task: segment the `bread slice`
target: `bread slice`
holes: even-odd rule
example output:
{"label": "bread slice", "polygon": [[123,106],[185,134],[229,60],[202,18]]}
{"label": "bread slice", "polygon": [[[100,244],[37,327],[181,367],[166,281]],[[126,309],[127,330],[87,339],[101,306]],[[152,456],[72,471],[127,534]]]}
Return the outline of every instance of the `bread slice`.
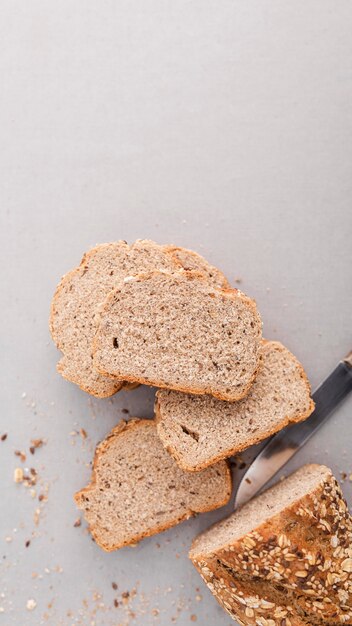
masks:
{"label": "bread slice", "polygon": [[58,370],[66,379],[77,384],[85,391],[99,397],[109,397],[122,388],[123,381],[99,374],[92,366],[92,342],[96,329],[99,307],[110,291],[128,275],[150,270],[159,269],[170,272],[179,271],[184,263],[206,273],[210,284],[219,285],[227,284],[226,279],[220,271],[210,265],[201,257],[194,252],[171,246],[160,246],[153,242],[145,240],[139,240],[130,246],[124,241],[99,245],[84,255],[80,265],[63,277],[57,288],[51,305],[50,328],[53,339],[63,355],[58,365]]}
{"label": "bread slice", "polygon": [[254,379],[259,363],[261,332],[261,321],[254,302],[236,289],[220,290],[212,287],[198,274],[191,272],[175,275],[159,272],[128,278],[108,296],[102,309],[99,328],[93,346],[93,362],[98,371],[105,375],[112,375],[124,380],[200,394],[206,393],[231,401],[243,397],[248,391]]}
{"label": "bread slice", "polygon": [[232,515],[201,534],[193,543],[190,553],[190,558],[217,599],[226,611],[241,624],[252,626],[280,626],[352,624],[352,520],[337,482],[328,468],[320,465],[306,465],[288,478],[245,505]]}
{"label": "bread slice", "polygon": [[91,484],[75,495],[76,504],[83,510],[93,536],[98,545],[108,552],[137,542],[145,537],[158,533],[198,513],[218,508],[227,503],[231,493],[231,477],[229,467],[226,462],[221,462],[201,473],[192,475],[181,470],[163,447],[157,434],[154,420],[136,419],[126,422],[121,422],[97,448]]}
{"label": "bread slice", "polygon": [[169,390],[158,390],[156,398],[155,409],[158,433],[164,445],[184,470],[199,471],[219,460],[231,456],[271,435],[291,423],[306,419],[314,410],[314,403],[310,396],[310,386],[302,366],[289,350],[277,341],[263,341],[261,352],[262,361],[256,378],[247,396],[238,402],[225,402],[209,396],[197,396]]}

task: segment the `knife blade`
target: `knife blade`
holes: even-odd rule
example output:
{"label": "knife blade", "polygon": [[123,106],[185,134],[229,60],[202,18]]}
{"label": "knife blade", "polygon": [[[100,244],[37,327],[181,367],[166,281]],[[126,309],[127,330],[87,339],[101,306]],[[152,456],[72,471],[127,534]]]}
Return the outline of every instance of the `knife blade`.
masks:
{"label": "knife blade", "polygon": [[315,410],[308,419],[303,422],[288,426],[272,437],[259,453],[243,476],[237,491],[234,503],[235,509],[249,500],[261,490],[324,423],[352,389],[352,350],[345,358],[341,360],[332,372],[316,390],[312,396],[315,403]]}

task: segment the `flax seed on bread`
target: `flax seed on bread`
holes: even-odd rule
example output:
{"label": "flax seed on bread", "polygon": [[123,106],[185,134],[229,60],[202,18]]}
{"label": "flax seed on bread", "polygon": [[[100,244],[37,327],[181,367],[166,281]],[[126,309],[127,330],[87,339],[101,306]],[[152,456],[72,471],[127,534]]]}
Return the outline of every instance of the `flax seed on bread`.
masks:
{"label": "flax seed on bread", "polygon": [[230,401],[238,400],[248,393],[259,367],[261,340],[261,320],[254,301],[235,289],[222,290],[210,286],[201,275],[191,272],[172,275],[163,271],[147,274],[128,278],[109,294],[101,310],[99,327],[93,345],[93,362],[99,372],[124,380],[173,389],[196,394],[208,394]]}
{"label": "flax seed on bread", "polygon": [[209,588],[226,611],[241,624],[248,626],[328,626],[352,623],[352,520],[338,483],[328,468],[318,465],[307,465],[242,507],[228,518],[213,526],[194,540],[189,556]]}
{"label": "flax seed on bread", "polygon": [[209,396],[198,396],[164,389],[157,392],[155,406],[158,433],[166,449],[173,455],[180,467],[190,471],[199,471],[219,460],[233,455],[277,432],[289,424],[306,419],[314,410],[314,403],[310,397],[310,386],[303,368],[291,352],[280,343],[275,341],[263,341],[261,351],[261,364],[255,380],[247,396],[238,402],[225,402]]}
{"label": "flax seed on bread", "polygon": [[63,354],[58,365],[58,370],[66,379],[77,384],[85,391],[99,397],[109,397],[122,388],[124,381],[99,374],[92,366],[92,342],[99,317],[99,307],[111,290],[127,275],[158,269],[173,272],[181,270],[184,263],[205,273],[210,284],[225,286],[227,281],[221,272],[208,264],[204,259],[195,253],[172,246],[161,246],[146,240],[139,240],[130,246],[124,241],[99,245],[85,254],[79,266],[64,276],[57,288],[51,304],[50,329],[54,341]]}
{"label": "flax seed on bread", "polygon": [[167,529],[196,514],[218,508],[227,503],[231,494],[231,477],[229,467],[226,462],[221,462],[198,474],[191,474],[180,469],[172,458],[164,449],[157,434],[154,420],[133,419],[128,422],[121,422],[97,448],[95,457],[91,484],[75,495],[75,500],[79,508],[83,510],[91,532],[97,544],[107,551],[134,544],[144,538]]}

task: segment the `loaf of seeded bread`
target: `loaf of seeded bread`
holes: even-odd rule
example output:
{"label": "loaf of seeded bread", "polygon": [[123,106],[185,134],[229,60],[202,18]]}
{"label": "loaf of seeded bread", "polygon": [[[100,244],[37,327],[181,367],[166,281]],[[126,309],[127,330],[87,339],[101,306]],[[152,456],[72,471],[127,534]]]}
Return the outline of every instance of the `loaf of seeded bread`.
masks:
{"label": "loaf of seeded bread", "polygon": [[338,484],[328,467],[316,465],[307,465],[245,505],[236,512],[200,535],[193,543],[189,556],[206,583],[225,610],[241,624],[248,626],[331,626],[339,624],[352,624],[352,521]]}
{"label": "loaf of seeded bread", "polygon": [[191,471],[199,471],[219,460],[231,456],[277,432],[290,423],[296,422],[306,419],[313,411],[314,403],[310,397],[310,386],[302,366],[289,350],[277,341],[263,341],[261,352],[261,364],[255,380],[247,396],[238,402],[225,402],[209,396],[197,396],[163,389],[157,392],[155,407],[158,433],[164,445],[183,469]]}
{"label": "loaf of seeded bread", "polygon": [[124,241],[97,246],[84,255],[80,265],[63,277],[55,292],[51,305],[50,328],[53,339],[63,355],[58,365],[58,370],[66,379],[77,384],[85,391],[99,397],[109,397],[122,388],[123,382],[119,379],[115,379],[99,374],[92,366],[92,342],[96,329],[100,304],[104,301],[109,292],[115,287],[128,275],[157,269],[172,272],[191,267],[203,273],[210,284],[221,287],[227,286],[227,281],[221,272],[207,263],[202,257],[191,251],[171,246],[160,246],[153,242],[145,240],[139,240],[130,246]]}
{"label": "loaf of seeded bread", "polygon": [[111,375],[123,380],[173,389],[196,394],[208,394],[230,401],[238,400],[248,393],[256,374],[259,365],[261,341],[261,320],[254,301],[235,289],[222,290],[210,286],[199,273],[187,272],[172,275],[165,272],[155,272],[149,274],[126,278],[107,298],[101,312],[100,323],[93,345],[93,362],[98,371],[105,375]]}
{"label": "loaf of seeded bread", "polygon": [[223,461],[197,474],[191,474],[180,469],[172,458],[164,449],[157,434],[154,420],[135,419],[128,422],[121,422],[97,448],[95,458],[91,484],[75,495],[75,500],[79,508],[83,510],[91,532],[97,544],[107,551],[134,544],[144,538],[167,529],[196,514],[218,508],[227,503],[231,494],[231,478],[229,466]]}

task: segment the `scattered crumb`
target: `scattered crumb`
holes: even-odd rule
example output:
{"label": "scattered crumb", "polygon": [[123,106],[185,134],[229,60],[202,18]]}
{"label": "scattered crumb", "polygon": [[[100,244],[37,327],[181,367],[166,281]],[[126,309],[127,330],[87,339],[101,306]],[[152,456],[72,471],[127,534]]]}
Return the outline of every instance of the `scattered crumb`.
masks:
{"label": "scattered crumb", "polygon": [[33,520],[34,518],[34,523],[37,527],[39,524],[40,517],[41,511],[41,510],[40,508],[36,508],[34,514]]}
{"label": "scattered crumb", "polygon": [[122,411],[122,413],[127,414],[129,413],[129,410],[127,408],[123,408]]}
{"label": "scattered crumb", "polygon": [[24,452],[17,450],[14,451],[15,456],[19,457],[22,462],[25,462],[26,460],[26,454]]}
{"label": "scattered crumb", "polygon": [[193,613],[190,617],[190,621],[195,622],[197,621],[197,616],[194,614]]}
{"label": "scattered crumb", "polygon": [[121,593],[122,597],[122,600],[123,604],[127,604],[129,600],[130,593],[128,591]]}
{"label": "scattered crumb", "polygon": [[347,473],[345,472],[340,472],[341,478],[343,481],[346,480],[347,476]]}
{"label": "scattered crumb", "polygon": [[31,540],[27,540],[25,543],[25,547],[28,548],[29,547],[31,542],[29,541]]}
{"label": "scattered crumb", "polygon": [[7,536],[5,539],[5,540],[7,543],[11,543],[13,540],[14,539],[10,536]]}
{"label": "scattered crumb", "polygon": [[1,441],[5,441],[6,440],[8,436],[7,433],[4,433],[1,437]]}
{"label": "scattered crumb", "polygon": [[158,616],[160,612],[158,608],[153,608],[152,611],[151,610],[153,616]]}
{"label": "scattered crumb", "polygon": [[247,477],[246,479],[245,477],[245,482],[249,484],[253,483],[252,482],[251,479]]}
{"label": "scattered crumb", "polygon": [[29,449],[31,454],[34,455],[36,449],[41,447],[43,446],[45,442],[42,438],[37,438],[39,439],[32,439],[31,441],[31,445]]}
{"label": "scattered crumb", "polygon": [[237,277],[234,279],[235,283],[240,284],[242,283],[242,278],[238,277]]}
{"label": "scattered crumb", "polygon": [[73,525],[75,527],[80,527],[81,525],[81,518],[77,518]]}
{"label": "scattered crumb", "polygon": [[84,430],[86,429],[80,428],[80,431],[79,431],[82,438],[85,439],[87,438],[87,432]]}
{"label": "scattered crumb", "polygon": [[115,590],[119,589],[118,588],[118,586],[116,582],[112,582],[112,588]]}
{"label": "scattered crumb", "polygon": [[198,602],[200,602],[202,600],[202,596],[199,594],[198,594],[195,596],[195,600]]}
{"label": "scattered crumb", "polygon": [[23,480],[24,475],[23,470],[22,468],[16,468],[14,471],[14,482],[17,483],[21,483]]}
{"label": "scattered crumb", "polygon": [[114,607],[117,608],[119,607],[119,604],[117,600],[115,598],[114,601]]}
{"label": "scattered crumb", "polygon": [[30,611],[35,609],[37,605],[36,601],[33,599],[29,599],[26,604],[26,609]]}

